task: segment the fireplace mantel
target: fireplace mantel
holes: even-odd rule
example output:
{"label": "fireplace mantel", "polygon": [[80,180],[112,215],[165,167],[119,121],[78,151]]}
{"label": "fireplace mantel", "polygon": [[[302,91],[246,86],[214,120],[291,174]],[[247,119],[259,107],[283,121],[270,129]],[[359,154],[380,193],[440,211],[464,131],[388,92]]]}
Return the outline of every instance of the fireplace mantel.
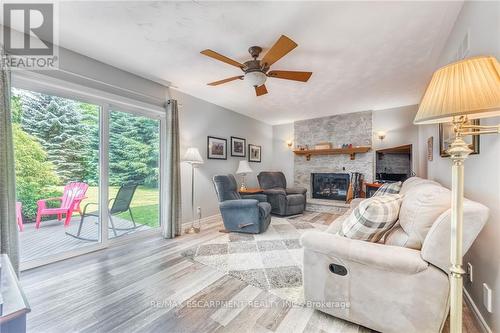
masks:
{"label": "fireplace mantel", "polygon": [[293,152],[297,155],[304,155],[307,161],[309,161],[312,155],[329,155],[342,154],[346,154],[350,155],[350,159],[353,160],[355,159],[355,153],[365,153],[371,150],[371,146],[358,146],[360,147],[344,148],[322,149],[302,150],[296,148]]}

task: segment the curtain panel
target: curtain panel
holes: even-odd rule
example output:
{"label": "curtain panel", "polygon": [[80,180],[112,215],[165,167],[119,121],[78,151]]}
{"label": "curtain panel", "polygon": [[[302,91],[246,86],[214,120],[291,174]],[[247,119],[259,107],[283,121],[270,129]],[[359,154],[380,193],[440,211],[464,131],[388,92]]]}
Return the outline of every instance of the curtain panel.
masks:
{"label": "curtain panel", "polygon": [[[0,72],[0,252],[8,255],[17,274],[19,274],[19,251],[18,232],[15,211],[16,198],[15,187],[15,174],[14,155],[13,138],[11,116],[11,104],[10,97],[11,93],[10,78],[10,72],[2,61]],[[3,59],[4,54],[2,49],[1,55]]]}
{"label": "curtain panel", "polygon": [[181,234],[181,196],[180,173],[180,156],[179,131],[178,108],[176,100],[168,100],[166,107],[166,111],[167,115],[166,120],[166,162],[165,171],[167,188],[165,202],[161,203],[166,206],[166,216],[162,228],[162,234],[164,238],[173,238]]}

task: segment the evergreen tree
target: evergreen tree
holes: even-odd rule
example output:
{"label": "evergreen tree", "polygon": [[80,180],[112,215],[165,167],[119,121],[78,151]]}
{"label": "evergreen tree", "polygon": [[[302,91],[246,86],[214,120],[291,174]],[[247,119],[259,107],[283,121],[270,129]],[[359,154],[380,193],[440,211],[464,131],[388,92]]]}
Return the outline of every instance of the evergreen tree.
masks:
{"label": "evergreen tree", "polygon": [[[14,89],[12,100],[13,118],[20,122],[23,130],[37,139],[47,154],[49,160],[54,166],[62,185],[70,181],[83,181],[94,186],[98,185],[99,179],[99,107],[95,105],[73,101],[68,99],[22,90]],[[158,181],[159,139],[158,121],[122,112],[112,112],[110,114],[109,165],[110,169],[109,180],[110,185],[117,186],[129,182],[133,182],[150,186],[157,186]]]}
{"label": "evergreen tree", "polygon": [[78,106],[83,115],[83,120],[88,132],[88,145],[86,151],[85,164],[84,168],[85,172],[83,180],[92,186],[97,186],[99,183],[99,135],[99,106],[93,104],[83,103],[79,103]]}
{"label": "evergreen tree", "polygon": [[90,128],[83,121],[83,115],[79,108],[77,102],[64,98],[31,92],[24,92],[20,94],[23,108],[21,124],[24,131],[36,137],[40,142],[47,152],[48,158],[56,167],[56,172],[61,180],[65,183],[71,181],[83,181],[87,173],[85,168],[87,164]]}
{"label": "evergreen tree", "polygon": [[158,159],[158,126],[156,121],[132,115],[122,112],[112,112],[110,119],[110,185],[119,185],[129,182],[133,182],[153,186],[157,185],[158,177],[157,163]]}

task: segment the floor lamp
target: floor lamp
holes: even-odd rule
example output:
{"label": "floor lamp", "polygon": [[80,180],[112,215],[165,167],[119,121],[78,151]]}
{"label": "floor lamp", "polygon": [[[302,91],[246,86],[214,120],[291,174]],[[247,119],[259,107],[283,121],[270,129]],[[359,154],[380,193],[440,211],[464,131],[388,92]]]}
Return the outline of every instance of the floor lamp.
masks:
{"label": "floor lamp", "polygon": [[200,226],[198,223],[198,227],[195,227],[195,179],[195,168],[204,163],[204,162],[200,154],[198,149],[194,147],[190,147],[186,152],[183,158],[183,162],[185,162],[191,165],[191,196],[192,220],[191,227],[185,229],[185,233],[191,234],[200,232]]}
{"label": "floor lamp", "polygon": [[456,62],[439,69],[434,73],[420,104],[414,123],[419,124],[452,123],[454,128],[455,138],[447,151],[452,161],[451,235],[450,302],[450,332],[458,333],[462,332],[462,303],[463,281],[462,277],[465,272],[462,267],[462,237],[464,180],[464,162],[472,151],[463,139],[463,135],[500,134],[500,125],[490,126],[471,125],[468,120],[496,116],[500,116],[500,66],[496,58],[489,56],[480,56]]}

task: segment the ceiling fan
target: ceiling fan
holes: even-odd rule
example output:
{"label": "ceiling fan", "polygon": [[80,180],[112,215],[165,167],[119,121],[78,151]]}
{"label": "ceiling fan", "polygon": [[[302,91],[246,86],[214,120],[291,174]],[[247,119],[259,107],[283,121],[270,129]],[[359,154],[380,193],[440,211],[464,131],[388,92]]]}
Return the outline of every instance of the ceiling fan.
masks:
{"label": "ceiling fan", "polygon": [[265,84],[268,77],[305,82],[311,77],[312,72],[293,71],[273,70],[269,71],[271,65],[272,65],[298,46],[296,43],[286,36],[282,35],[278,40],[264,56],[261,60],[257,60],[263,48],[257,46],[251,46],[248,50],[253,59],[245,62],[243,64],[209,49],[200,52],[207,56],[234,66],[240,68],[244,73],[244,75],[240,75],[209,83],[210,86],[215,86],[236,80],[238,79],[248,81],[250,85],[254,87],[257,97],[268,93]]}

